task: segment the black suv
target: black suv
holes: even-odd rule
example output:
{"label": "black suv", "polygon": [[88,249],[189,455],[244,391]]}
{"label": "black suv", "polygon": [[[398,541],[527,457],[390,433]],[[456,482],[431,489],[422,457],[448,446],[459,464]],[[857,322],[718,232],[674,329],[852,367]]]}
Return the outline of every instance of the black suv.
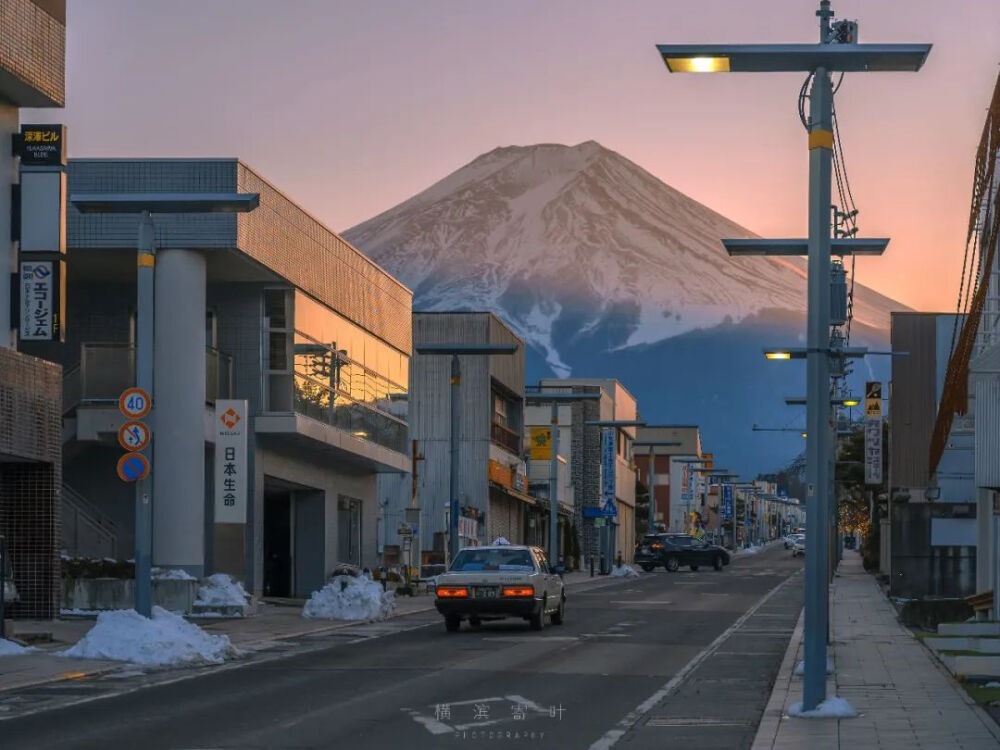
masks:
{"label": "black suv", "polygon": [[720,570],[730,562],[730,553],[722,547],[713,545],[686,534],[652,534],[645,536],[637,547],[634,560],[644,570],[648,572],[661,565],[671,572],[677,571],[681,565],[688,565],[692,571],[697,571],[700,565],[711,566],[716,570]]}

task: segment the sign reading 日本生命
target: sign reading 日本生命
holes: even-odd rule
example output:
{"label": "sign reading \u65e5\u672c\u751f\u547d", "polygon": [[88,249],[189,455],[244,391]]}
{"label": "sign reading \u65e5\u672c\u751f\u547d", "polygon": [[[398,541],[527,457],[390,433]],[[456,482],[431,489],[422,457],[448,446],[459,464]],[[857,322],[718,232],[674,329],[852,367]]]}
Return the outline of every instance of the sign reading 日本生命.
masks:
{"label": "sign reading \u65e5\u672c\u751f\u547d", "polygon": [[215,406],[215,425],[216,433],[214,470],[214,519],[216,523],[246,523],[248,487],[250,482],[247,447],[248,413],[248,401],[235,399],[231,400],[217,400]]}
{"label": "sign reading \u65e5\u672c\u751f\u547d", "polygon": [[614,508],[615,504],[616,488],[615,465],[616,460],[615,437],[615,429],[604,428],[602,432],[601,441],[601,456],[602,504],[607,508]]}

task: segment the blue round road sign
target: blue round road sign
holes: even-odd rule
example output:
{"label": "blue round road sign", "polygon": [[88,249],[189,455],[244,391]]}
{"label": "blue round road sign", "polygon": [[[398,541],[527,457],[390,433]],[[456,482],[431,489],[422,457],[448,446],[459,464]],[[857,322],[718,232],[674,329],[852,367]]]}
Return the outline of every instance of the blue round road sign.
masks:
{"label": "blue round road sign", "polygon": [[117,471],[121,480],[128,482],[134,482],[143,479],[148,475],[150,468],[149,463],[146,457],[139,453],[129,453],[120,458],[117,465]]}

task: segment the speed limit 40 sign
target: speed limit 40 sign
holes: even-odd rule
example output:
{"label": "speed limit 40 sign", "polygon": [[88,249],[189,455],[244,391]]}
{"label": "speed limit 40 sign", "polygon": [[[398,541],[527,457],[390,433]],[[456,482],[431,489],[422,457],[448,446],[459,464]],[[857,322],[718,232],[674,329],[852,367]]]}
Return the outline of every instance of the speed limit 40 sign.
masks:
{"label": "speed limit 40 sign", "polygon": [[133,420],[140,419],[148,414],[151,408],[151,399],[149,393],[141,388],[133,387],[125,390],[121,395],[119,399],[119,409],[123,415]]}

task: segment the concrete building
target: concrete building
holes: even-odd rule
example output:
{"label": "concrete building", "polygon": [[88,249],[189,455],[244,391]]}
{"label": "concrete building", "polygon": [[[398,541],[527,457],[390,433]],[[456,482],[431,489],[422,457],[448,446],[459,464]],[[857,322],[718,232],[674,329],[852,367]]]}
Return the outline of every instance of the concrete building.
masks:
{"label": "concrete building", "polygon": [[[513,543],[525,543],[537,533],[530,521],[538,516],[535,500],[528,493],[528,481],[524,455],[524,360],[523,341],[494,314],[486,312],[419,312],[413,314],[413,344],[515,344],[518,348],[514,355],[462,355],[458,405],[461,425],[458,444],[460,524],[460,545],[486,544],[501,536]],[[413,354],[408,409],[411,435],[422,458],[418,465],[417,499],[420,519],[417,537],[423,566],[445,565],[447,542],[446,512],[449,506],[451,411],[450,355]],[[395,527],[410,499],[405,480],[398,480],[395,488],[385,485],[385,496],[389,503],[386,539],[391,545],[400,543]]]}
{"label": "concrete building", "polygon": [[[557,427],[551,425],[552,405],[542,403],[528,404],[525,409],[525,435],[528,447],[527,454],[529,492],[537,501],[539,505],[530,537],[532,543],[547,549],[549,544],[550,497],[551,485],[555,482],[558,507],[559,538],[559,552],[552,558],[573,565],[574,561],[566,559],[578,548],[578,527],[574,524],[576,504],[571,476],[572,438],[574,419],[575,404],[563,402],[557,405]],[[558,429],[558,449],[556,455],[557,474],[553,478],[551,457],[552,445],[552,429]],[[533,388],[531,395],[539,397],[543,395]],[[571,536],[576,537],[576,544],[569,541]]]}
{"label": "concrete building", "polygon": [[[156,256],[153,446],[153,565],[183,569],[197,576],[213,572],[231,572],[257,594],[303,597],[322,585],[336,562],[375,565],[376,477],[380,472],[409,472],[406,422],[395,413],[392,397],[407,390],[411,344],[411,292],[236,159],[81,159],[69,163],[69,193],[259,193],[260,207],[248,214],[154,215]],[[24,343],[25,350],[64,364],[64,501],[68,510],[104,532],[94,543],[122,558],[132,556],[134,519],[133,488],[116,477],[119,394],[134,382],[137,216],[79,213],[71,208],[68,217],[68,331],[66,343]],[[235,463],[215,449],[218,442],[245,428],[246,447],[234,451]],[[226,495],[234,490],[247,498],[233,509]]]}
{"label": "concrete building", "polygon": [[[543,379],[539,384],[540,390],[594,392],[600,393],[600,398],[582,401],[572,418],[570,458],[571,481],[573,485],[575,524],[580,531],[581,562],[585,565],[591,557],[598,563],[603,559],[606,569],[619,552],[626,563],[632,561],[635,544],[635,505],[636,471],[632,447],[636,437],[636,427],[598,427],[586,423],[597,421],[637,421],[638,413],[635,399],[618,380],[603,378],[570,378],[566,379]],[[601,452],[602,431],[611,432],[614,446],[614,489],[617,517],[609,521],[614,533],[601,532],[598,519],[584,517],[584,508],[598,508],[601,504],[602,469]]]}
{"label": "concrete building", "polygon": [[893,352],[907,352],[906,356],[893,356],[889,411],[889,521],[882,533],[882,544],[889,543],[890,585],[893,596],[963,596],[975,593],[977,493],[974,478],[974,406],[964,417],[956,416],[943,455],[934,474],[930,468],[930,444],[956,325],[961,326],[962,318],[953,314],[897,312],[891,316],[891,344]]}
{"label": "concrete building", "polygon": [[[0,279],[0,412],[0,535],[6,540],[7,560],[0,564],[0,597],[8,590],[6,616],[51,619],[59,609],[59,544],[61,517],[59,501],[61,436],[60,403],[60,367],[16,352],[18,320],[11,317],[13,284],[8,282],[17,271],[18,249],[12,226],[14,190],[19,181],[18,160],[13,146],[20,129],[20,108],[61,107],[65,105],[65,0],[0,0]],[[60,247],[46,248],[58,254]]]}
{"label": "concrete building", "polygon": [[[660,446],[653,448],[656,485],[654,492],[655,500],[655,521],[667,530],[680,531],[685,529],[684,511],[686,498],[689,511],[701,512],[705,510],[705,493],[701,492],[695,498],[696,464],[678,462],[674,459],[697,461],[703,459],[699,428],[695,426],[677,425],[648,425],[637,429],[637,442],[677,442],[677,446]],[[642,483],[648,487],[650,448],[637,448],[635,454],[635,463]],[[682,491],[685,481],[692,486],[687,490],[692,494],[689,499]],[[707,526],[709,520],[706,513],[705,522]]]}

